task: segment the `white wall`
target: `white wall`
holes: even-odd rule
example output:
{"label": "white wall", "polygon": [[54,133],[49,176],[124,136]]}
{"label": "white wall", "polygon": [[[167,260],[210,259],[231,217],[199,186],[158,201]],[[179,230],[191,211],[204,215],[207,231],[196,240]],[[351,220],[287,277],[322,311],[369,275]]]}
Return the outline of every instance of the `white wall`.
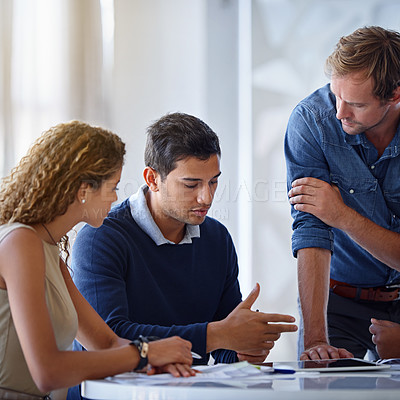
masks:
{"label": "white wall", "polygon": [[206,54],[205,41],[206,30],[205,21],[206,10],[204,1],[191,1],[189,5],[185,0],[170,2],[159,0],[147,1],[133,0],[120,0],[115,3],[115,59],[109,103],[110,115],[110,123],[113,129],[121,135],[127,144],[127,156],[120,189],[120,196],[124,198],[134,192],[143,181],[142,172],[144,166],[143,157],[146,127],[153,121],[168,112],[180,111],[193,114],[205,119],[205,89],[206,85],[205,58]]}

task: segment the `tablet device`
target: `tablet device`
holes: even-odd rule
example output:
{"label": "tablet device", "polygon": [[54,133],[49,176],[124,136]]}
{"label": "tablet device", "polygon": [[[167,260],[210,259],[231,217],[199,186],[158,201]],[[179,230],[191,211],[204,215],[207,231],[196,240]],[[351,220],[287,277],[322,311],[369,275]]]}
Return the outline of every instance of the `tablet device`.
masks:
{"label": "tablet device", "polygon": [[274,362],[273,367],[277,369],[293,369],[294,371],[337,372],[356,372],[374,370],[381,370],[390,368],[390,366],[356,358],[346,358],[344,359],[309,360],[290,362]]}

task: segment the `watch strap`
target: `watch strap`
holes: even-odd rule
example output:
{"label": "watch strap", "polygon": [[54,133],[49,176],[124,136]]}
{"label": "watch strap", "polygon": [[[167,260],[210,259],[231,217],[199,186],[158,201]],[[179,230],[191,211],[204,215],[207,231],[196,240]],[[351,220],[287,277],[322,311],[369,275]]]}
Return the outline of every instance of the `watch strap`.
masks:
{"label": "watch strap", "polygon": [[148,342],[147,338],[141,335],[140,335],[138,339],[131,341],[129,344],[137,347],[139,353],[140,359],[138,364],[134,371],[140,371],[148,365],[148,359],[147,355],[148,351]]}
{"label": "watch strap", "polygon": [[160,338],[156,336],[147,336],[139,335],[138,339],[131,341],[129,344],[137,347],[139,353],[140,359],[138,366],[133,370],[136,371],[140,371],[148,365],[148,358],[147,356],[149,347],[148,343],[154,341],[159,340]]}

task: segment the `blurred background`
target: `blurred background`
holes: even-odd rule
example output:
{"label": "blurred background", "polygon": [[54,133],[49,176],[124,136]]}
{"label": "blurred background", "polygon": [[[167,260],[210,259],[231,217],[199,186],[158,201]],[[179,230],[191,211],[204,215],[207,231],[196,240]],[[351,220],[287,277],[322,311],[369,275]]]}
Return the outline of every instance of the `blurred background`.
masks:
{"label": "blurred background", "polygon": [[[254,307],[266,312],[290,313],[298,318],[297,301],[296,262],[291,253],[291,217],[286,195],[286,178],[283,141],[287,119],[297,102],[327,82],[323,69],[325,59],[330,54],[339,38],[364,25],[378,25],[400,31],[400,1],[394,0],[0,0],[0,176],[6,175],[25,153],[30,145],[43,131],[60,122],[76,119],[103,126],[119,134],[127,144],[127,155],[119,193],[119,201],[134,193],[142,183],[143,157],[146,126],[166,113],[178,111],[192,114],[204,120],[220,136],[222,151],[222,175],[210,215],[225,224],[230,231],[238,252],[242,293],[245,297],[257,281],[261,284],[261,294]],[[296,334],[286,334],[279,340],[269,356],[270,361],[296,359]]]}

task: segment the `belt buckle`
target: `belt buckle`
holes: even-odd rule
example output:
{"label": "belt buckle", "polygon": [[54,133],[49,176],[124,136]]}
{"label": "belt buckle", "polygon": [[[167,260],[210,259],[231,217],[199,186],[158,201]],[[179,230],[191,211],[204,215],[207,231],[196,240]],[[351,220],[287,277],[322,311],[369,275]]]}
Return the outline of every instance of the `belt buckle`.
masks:
{"label": "belt buckle", "polygon": [[400,300],[400,284],[395,284],[393,285],[386,285],[385,288],[390,290],[392,289],[393,291],[396,290],[398,291],[397,296],[396,298],[391,301],[395,301]]}
{"label": "belt buckle", "polygon": [[400,289],[400,283],[395,283],[397,284],[390,285],[386,285],[385,288],[388,289]]}

